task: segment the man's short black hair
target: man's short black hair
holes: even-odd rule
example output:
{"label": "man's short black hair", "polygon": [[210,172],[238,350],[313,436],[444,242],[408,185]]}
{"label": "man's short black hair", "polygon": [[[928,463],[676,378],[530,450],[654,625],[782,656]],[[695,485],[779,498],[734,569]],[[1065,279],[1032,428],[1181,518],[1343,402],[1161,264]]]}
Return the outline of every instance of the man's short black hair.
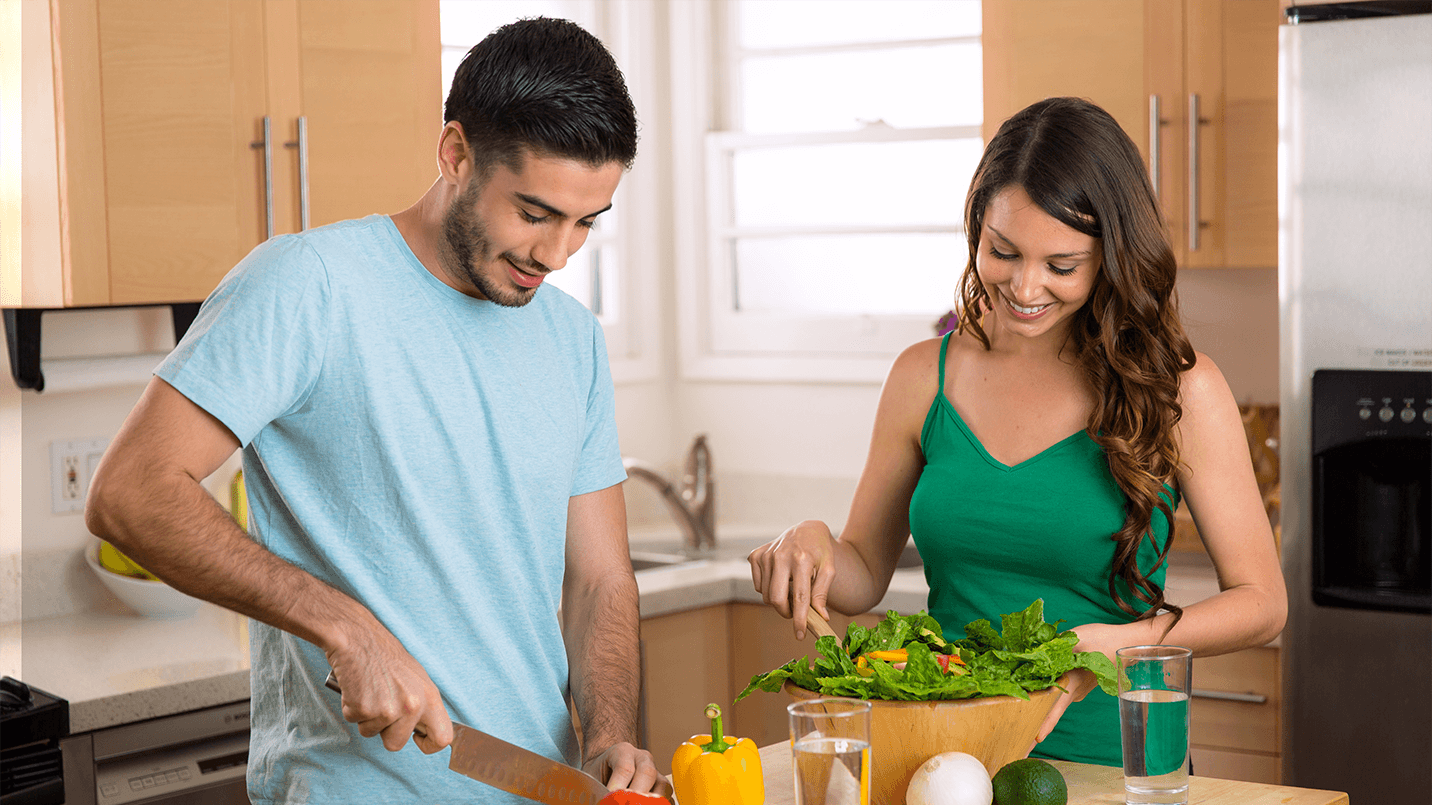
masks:
{"label": "man's short black hair", "polygon": [[577,160],[596,168],[616,161],[629,169],[634,161],[638,136],[636,114],[622,74],[610,52],[596,37],[569,20],[540,17],[516,21],[498,28],[471,49],[458,67],[445,106],[445,121],[460,123],[478,169],[486,175],[497,162],[520,171],[524,153]]}

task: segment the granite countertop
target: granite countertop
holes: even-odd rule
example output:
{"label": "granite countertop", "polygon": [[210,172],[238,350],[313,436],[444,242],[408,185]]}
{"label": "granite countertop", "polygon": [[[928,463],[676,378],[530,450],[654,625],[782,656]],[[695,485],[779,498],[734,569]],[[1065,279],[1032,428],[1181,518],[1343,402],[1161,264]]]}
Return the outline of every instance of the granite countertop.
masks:
{"label": "granite countertop", "polygon": [[[68,616],[0,625],[0,664],[23,681],[70,701],[71,732],[76,734],[242,700],[250,695],[247,619],[207,603],[189,617],[166,620],[137,616],[116,601],[111,607]],[[772,529],[728,527],[721,531],[719,548],[705,556],[671,566],[639,571],[637,575],[642,618],[733,602],[762,603],[752,585],[746,554],[778,533]],[[1206,557],[1182,557],[1171,566],[1167,586],[1170,599],[1181,604],[1192,603],[1219,592],[1215,575]],[[875,609],[914,612],[925,608],[927,588],[921,568],[898,569],[885,596]],[[679,546],[669,533],[632,530],[633,552],[674,553]]]}

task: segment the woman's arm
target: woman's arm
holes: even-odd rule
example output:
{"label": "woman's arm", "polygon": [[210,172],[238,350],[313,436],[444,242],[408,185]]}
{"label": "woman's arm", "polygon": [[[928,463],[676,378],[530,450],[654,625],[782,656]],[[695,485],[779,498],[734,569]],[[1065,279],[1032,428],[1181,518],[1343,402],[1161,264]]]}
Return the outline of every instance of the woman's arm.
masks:
{"label": "woman's arm", "polygon": [[937,391],[940,339],[932,339],[908,348],[896,360],[883,387],[867,458],[840,539],[834,539],[825,523],[807,520],[788,529],[776,540],[758,548],[749,555],[755,589],[783,616],[792,619],[797,637],[804,637],[807,603],[828,617],[830,608],[848,614],[867,612],[882,599],[909,534],[908,506],[924,462],[919,440],[925,416]]}
{"label": "woman's arm", "polygon": [[[1169,613],[1127,624],[1084,624],[1073,627],[1080,639],[1075,651],[1101,651],[1114,660],[1117,649],[1127,646],[1164,643],[1189,647],[1196,656],[1210,656],[1262,645],[1282,631],[1287,611],[1286,591],[1274,539],[1257,485],[1238,406],[1219,368],[1201,352],[1195,365],[1181,379],[1183,415],[1177,431],[1183,465],[1178,476],[1180,489],[1218,574],[1220,593],[1184,607],[1178,624],[1165,634],[1173,618]],[[1082,699],[1094,686],[1092,675],[1078,671],[1070,693],[1062,695],[1040,729],[1039,741],[1048,735],[1070,702]]]}
{"label": "woman's arm", "polygon": [[1223,375],[1208,357],[1199,353],[1196,366],[1186,373],[1181,384],[1184,412],[1178,433],[1183,467],[1179,477],[1181,491],[1218,575],[1221,593],[1184,608],[1184,616],[1167,640],[1193,649],[1196,655],[1215,655],[1264,644],[1283,629],[1287,611],[1287,595],[1273,534],[1257,485],[1240,413]]}

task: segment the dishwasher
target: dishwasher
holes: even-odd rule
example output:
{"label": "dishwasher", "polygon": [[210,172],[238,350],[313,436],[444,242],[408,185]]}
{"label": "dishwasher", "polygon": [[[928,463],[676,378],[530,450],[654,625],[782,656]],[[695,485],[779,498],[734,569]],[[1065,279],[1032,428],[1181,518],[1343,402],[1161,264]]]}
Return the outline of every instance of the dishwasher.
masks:
{"label": "dishwasher", "polygon": [[248,805],[245,781],[249,740],[249,701],[242,701],[71,736],[61,741],[65,786],[66,805]]}

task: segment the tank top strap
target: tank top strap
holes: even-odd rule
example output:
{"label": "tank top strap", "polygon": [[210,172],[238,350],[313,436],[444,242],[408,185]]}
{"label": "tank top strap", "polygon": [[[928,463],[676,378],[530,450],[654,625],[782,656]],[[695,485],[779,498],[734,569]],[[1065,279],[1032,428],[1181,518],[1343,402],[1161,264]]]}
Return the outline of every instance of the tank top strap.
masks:
{"label": "tank top strap", "polygon": [[938,384],[939,394],[943,394],[945,386],[944,382],[946,357],[949,341],[954,331],[950,331],[943,336],[939,360],[939,377]]}

